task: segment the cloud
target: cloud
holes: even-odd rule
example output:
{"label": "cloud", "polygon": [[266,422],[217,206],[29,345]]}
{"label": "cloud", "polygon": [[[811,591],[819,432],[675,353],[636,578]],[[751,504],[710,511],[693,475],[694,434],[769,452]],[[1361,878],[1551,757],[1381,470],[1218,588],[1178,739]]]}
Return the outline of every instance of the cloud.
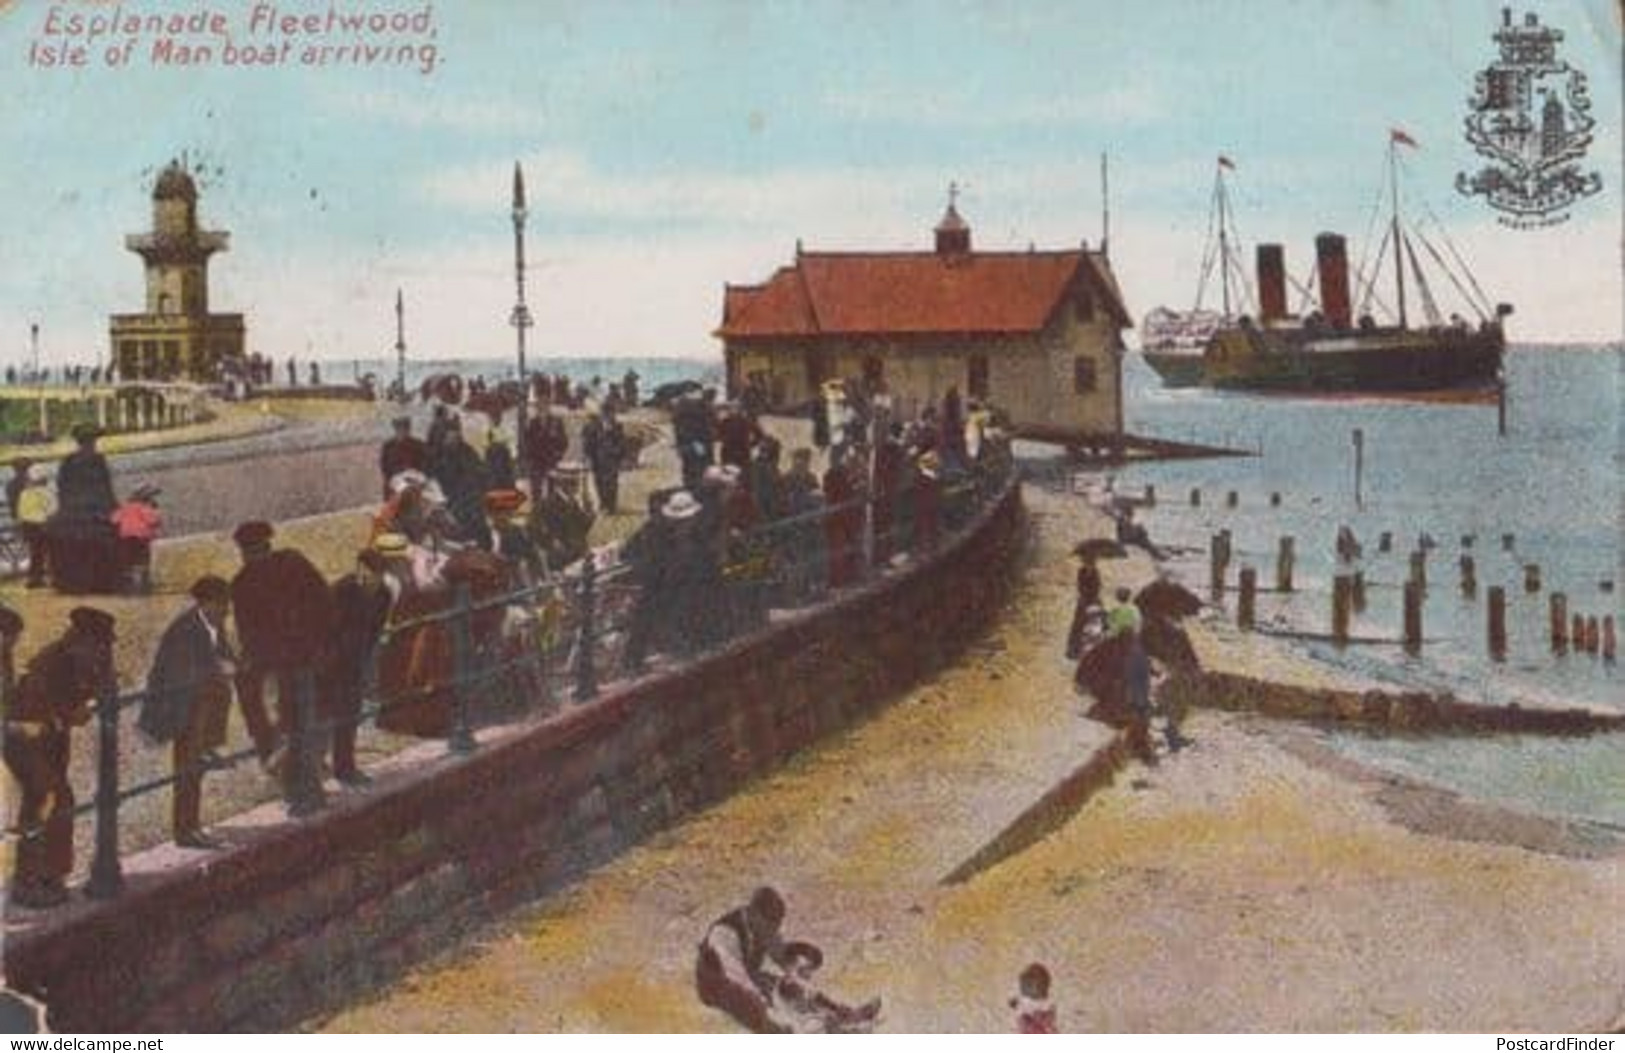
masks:
{"label": "cloud", "polygon": [[334,92],[327,95],[327,104],[345,117],[357,117],[407,128],[448,130],[470,133],[510,134],[543,134],[551,127],[545,99],[534,99],[522,105],[515,101],[499,99],[461,100],[444,93],[425,93],[417,95],[373,91],[369,92]]}
{"label": "cloud", "polygon": [[1035,98],[1000,99],[994,106],[978,95],[923,90],[919,88],[876,87],[863,90],[840,89],[824,94],[822,103],[835,115],[842,119],[924,126],[932,129],[951,128],[983,129],[1076,126],[1120,127],[1145,124],[1162,118],[1168,111],[1167,102],[1156,87],[1140,84],[1125,84],[1086,94],[1067,93]]}

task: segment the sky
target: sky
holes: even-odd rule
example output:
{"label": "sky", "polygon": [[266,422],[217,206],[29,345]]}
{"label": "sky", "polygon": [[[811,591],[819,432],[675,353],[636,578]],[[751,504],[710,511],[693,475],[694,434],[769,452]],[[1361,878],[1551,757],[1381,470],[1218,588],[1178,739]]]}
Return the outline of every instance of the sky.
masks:
{"label": "sky", "polygon": [[[1625,302],[1622,261],[1621,25],[1614,0],[1559,0],[1515,7],[1565,31],[1559,55],[1588,76],[1595,139],[1581,165],[1602,175],[1602,192],[1573,205],[1565,223],[1537,230],[1511,230],[1478,198],[1456,192],[1456,174],[1482,167],[1462,133],[1476,74],[1494,59],[1501,5],[1463,0],[1137,0],[862,2],[858,0],[582,0],[279,0],[274,16],[370,14],[409,23],[368,43],[434,47],[435,62],[304,65],[303,47],[355,43],[343,30],[287,36],[251,30],[251,2],[0,0],[0,171],[7,247],[0,255],[0,362],[25,361],[35,321],[45,362],[93,361],[106,350],[107,315],[143,309],[142,265],[123,237],[149,228],[152,178],[182,152],[200,173],[202,225],[231,231],[231,249],[211,262],[212,308],[246,314],[251,351],[337,362],[393,354],[395,290],[405,291],[409,353],[423,358],[512,355],[513,249],[509,189],[516,160],[527,176],[531,368],[551,355],[716,357],[723,284],[760,282],[806,249],[927,249],[953,180],[978,249],[1097,247],[1102,234],[1101,154],[1109,155],[1110,255],[1134,318],[1159,305],[1193,305],[1217,155],[1235,161],[1227,176],[1241,239],[1284,242],[1290,273],[1305,274],[1317,231],[1344,231],[1357,258],[1385,175],[1390,129],[1403,128],[1419,145],[1402,153],[1406,197],[1426,204],[1492,299],[1513,302],[1512,341],[1618,342]],[[212,46],[211,62],[155,62],[145,33],[122,65],[107,65],[120,32],[89,42],[66,31],[72,16],[220,15],[229,33],[174,38]],[[279,65],[224,65],[224,44],[257,49],[292,42]],[[37,66],[37,46],[88,46],[84,67]]]}

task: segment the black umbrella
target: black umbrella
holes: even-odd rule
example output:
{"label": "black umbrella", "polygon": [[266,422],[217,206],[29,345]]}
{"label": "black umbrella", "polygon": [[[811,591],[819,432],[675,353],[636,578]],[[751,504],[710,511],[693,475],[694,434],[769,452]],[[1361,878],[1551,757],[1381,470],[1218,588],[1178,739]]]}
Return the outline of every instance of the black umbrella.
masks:
{"label": "black umbrella", "polygon": [[1136,596],[1134,602],[1146,616],[1167,618],[1173,620],[1194,616],[1202,609],[1203,604],[1198,596],[1182,586],[1159,578],[1145,587]]}

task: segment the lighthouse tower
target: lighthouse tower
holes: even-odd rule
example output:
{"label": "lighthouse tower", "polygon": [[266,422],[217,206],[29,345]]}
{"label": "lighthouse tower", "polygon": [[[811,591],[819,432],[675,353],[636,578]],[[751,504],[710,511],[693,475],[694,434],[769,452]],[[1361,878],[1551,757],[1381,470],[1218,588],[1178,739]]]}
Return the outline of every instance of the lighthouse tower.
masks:
{"label": "lighthouse tower", "polygon": [[180,162],[172,161],[159,175],[153,190],[153,229],[147,233],[128,235],[125,246],[142,257],[146,272],[146,309],[143,313],[111,316],[111,340],[119,378],[129,380],[213,382],[240,367],[244,351],[244,322],[241,314],[210,314],[208,292],[208,260],[214,253],[227,249],[229,233],[201,230],[197,218],[198,189],[193,177]]}

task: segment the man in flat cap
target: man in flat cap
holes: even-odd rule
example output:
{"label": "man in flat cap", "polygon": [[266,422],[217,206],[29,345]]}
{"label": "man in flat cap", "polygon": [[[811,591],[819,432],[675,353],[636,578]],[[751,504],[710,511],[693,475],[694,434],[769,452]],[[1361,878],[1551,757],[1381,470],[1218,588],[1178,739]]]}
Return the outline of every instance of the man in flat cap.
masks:
{"label": "man in flat cap", "polygon": [[376,540],[373,547],[358,552],[355,570],[332,585],[335,627],[331,661],[327,669],[328,684],[322,694],[327,706],[325,715],[331,724],[332,770],[339,782],[349,786],[362,786],[371,781],[356,765],[355,747],[364,693],[374,656],[394,600],[386,580],[389,562],[377,543],[387,540],[392,548],[399,537],[401,553],[405,553],[405,538],[385,534]]}
{"label": "man in flat cap", "polygon": [[[301,716],[297,696],[302,681],[313,693],[320,692],[323,671],[329,659],[334,622],[332,595],[322,574],[297,549],[272,549],[273,527],[262,520],[242,523],[233,534],[243,565],[231,583],[231,599],[245,666],[237,682],[244,709],[263,708],[262,693],[266,680],[276,682],[278,723],[291,748],[282,772],[284,796],[293,811],[301,813],[318,806],[322,799],[314,733]],[[323,708],[314,696],[308,712],[312,718]],[[256,743],[265,758],[265,745]]]}
{"label": "man in flat cap", "polygon": [[606,402],[600,409],[590,415],[582,430],[583,452],[594,480],[600,507],[607,516],[618,513],[618,485],[621,466],[627,450],[626,435],[613,406]]}
{"label": "man in flat cap", "polygon": [[173,744],[172,838],[177,846],[200,849],[219,847],[202,832],[200,813],[202,782],[205,771],[219,762],[213,751],[224,745],[236,659],[224,629],[231,598],[230,585],[220,577],[208,574],[195,582],[189,591],[195,603],[174,619],[163,633],[148,677],[145,697],[137,725],[154,741]]}
{"label": "man in flat cap", "polygon": [[115,621],[111,615],[93,608],[79,607],[72,610],[68,630],[33,657],[9,704],[4,725],[3,757],[21,792],[16,826],[22,833],[17,843],[9,902],[22,907],[44,908],[67,900],[66,879],[73,867],[73,829],[74,793],[68,778],[72,728],[88,722],[96,695],[112,687],[114,674],[112,661]]}

